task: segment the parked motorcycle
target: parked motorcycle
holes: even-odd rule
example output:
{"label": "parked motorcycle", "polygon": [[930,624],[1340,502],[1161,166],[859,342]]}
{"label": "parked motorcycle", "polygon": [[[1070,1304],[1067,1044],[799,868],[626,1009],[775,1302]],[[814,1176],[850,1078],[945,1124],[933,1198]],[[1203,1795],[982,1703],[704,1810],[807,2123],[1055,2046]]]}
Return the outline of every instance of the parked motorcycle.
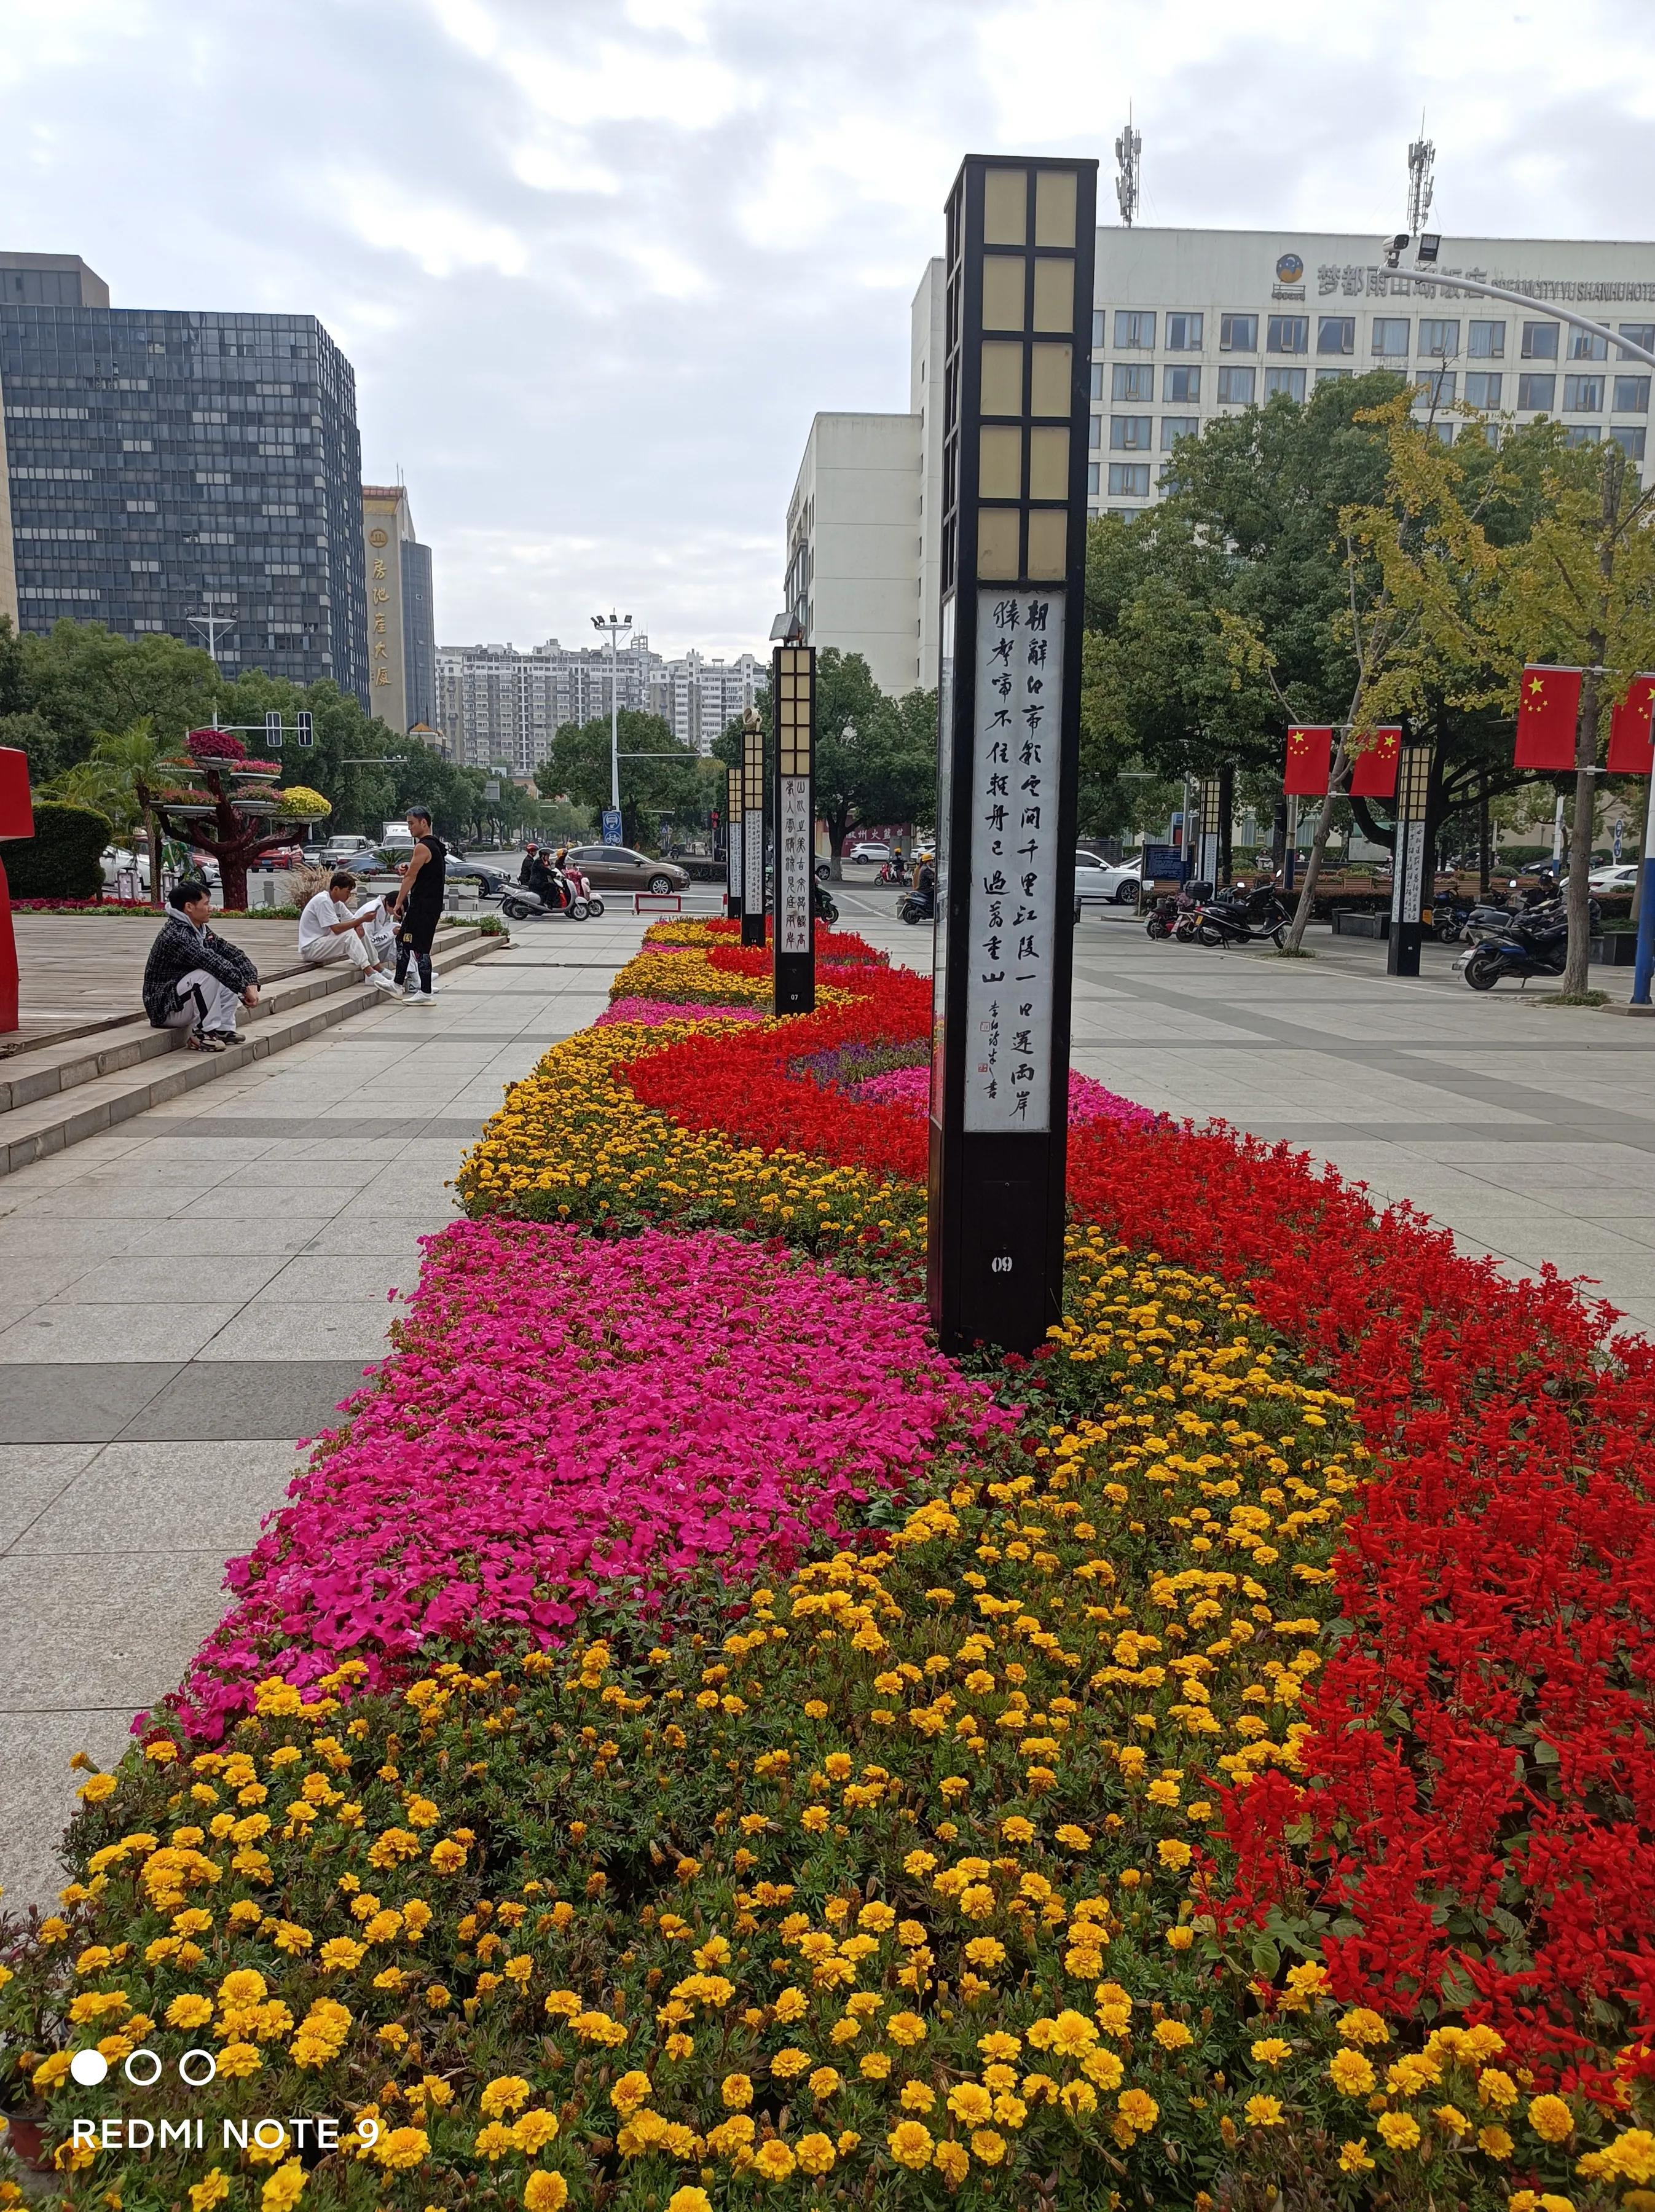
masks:
{"label": "parked motorcycle", "polygon": [[1556,976],[1563,974],[1567,957],[1567,921],[1561,900],[1552,900],[1514,915],[1488,908],[1479,908],[1467,920],[1466,934],[1471,940],[1469,949],[1454,962],[1454,969],[1474,990],[1488,991],[1505,977]]}
{"label": "parked motorcycle", "polygon": [[812,909],[815,919],[831,925],[836,924],[839,918],[839,910],[820,878],[812,878]]}
{"label": "parked motorcycle", "polygon": [[1291,917],[1285,905],[1269,885],[1264,885],[1251,892],[1214,902],[1201,908],[1194,932],[1199,942],[1212,947],[1227,945],[1244,945],[1267,939],[1281,949]]}
{"label": "parked motorcycle", "polygon": [[1177,935],[1180,923],[1190,925],[1191,931],[1199,914],[1201,899],[1196,893],[1205,894],[1209,887],[1195,884],[1162,896],[1156,902],[1146,921],[1146,934],[1153,941],[1164,941]]}

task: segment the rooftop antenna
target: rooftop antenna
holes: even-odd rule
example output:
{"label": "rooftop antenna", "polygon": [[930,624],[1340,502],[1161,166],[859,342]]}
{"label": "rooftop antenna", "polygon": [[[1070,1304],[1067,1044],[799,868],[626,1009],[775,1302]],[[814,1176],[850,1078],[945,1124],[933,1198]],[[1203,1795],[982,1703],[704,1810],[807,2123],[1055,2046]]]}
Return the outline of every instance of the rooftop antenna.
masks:
{"label": "rooftop antenna", "polygon": [[1424,137],[1425,119],[1422,109],[1420,137],[1410,143],[1407,155],[1409,180],[1407,228],[1410,236],[1416,236],[1424,230],[1430,216],[1433,190],[1434,143]]}
{"label": "rooftop antenna", "polygon": [[1114,149],[1117,164],[1117,197],[1123,224],[1129,229],[1139,210],[1141,188],[1141,135],[1133,125],[1129,106],[1128,125],[1116,140]]}

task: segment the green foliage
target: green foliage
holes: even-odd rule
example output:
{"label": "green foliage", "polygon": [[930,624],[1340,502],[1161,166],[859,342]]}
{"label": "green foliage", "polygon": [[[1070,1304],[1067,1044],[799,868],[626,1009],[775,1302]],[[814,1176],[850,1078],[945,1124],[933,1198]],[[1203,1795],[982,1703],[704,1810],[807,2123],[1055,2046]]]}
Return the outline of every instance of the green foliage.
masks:
{"label": "green foliage", "polygon": [[[621,709],[617,722],[620,753],[664,755],[670,757],[622,759],[619,764],[624,841],[636,847],[654,842],[663,816],[681,822],[697,818],[716,802],[714,775],[703,757],[677,739],[663,718],[634,709]],[[605,714],[581,725],[565,724],[557,732],[548,761],[535,773],[538,787],[545,798],[565,797],[576,805],[596,811],[608,805],[611,791],[611,722]]]}
{"label": "green foliage", "polygon": [[936,691],[916,689],[893,698],[879,689],[863,656],[829,647],[817,656],[816,811],[826,822],[836,876],[844,839],[855,828],[894,823],[932,823],[935,811],[938,702]]}
{"label": "green foliage", "polygon": [[100,855],[110,837],[111,823],[104,814],[88,806],[44,800],[33,806],[34,836],[6,845],[3,858],[11,894],[19,898],[58,898],[78,900],[99,897],[102,888]]}
{"label": "green foliage", "polygon": [[222,688],[210,655],[164,634],[129,640],[100,623],[63,620],[43,637],[25,633],[9,654],[10,673],[0,680],[11,686],[15,711],[37,714],[56,734],[60,754],[46,772],[58,774],[88,756],[98,732],[125,729],[146,716],[162,745],[175,746],[190,727],[210,722]]}
{"label": "green foliage", "polygon": [[70,766],[70,748],[47,720],[39,714],[25,711],[0,714],[0,746],[21,750],[27,755],[31,786],[39,786],[58,775]]}

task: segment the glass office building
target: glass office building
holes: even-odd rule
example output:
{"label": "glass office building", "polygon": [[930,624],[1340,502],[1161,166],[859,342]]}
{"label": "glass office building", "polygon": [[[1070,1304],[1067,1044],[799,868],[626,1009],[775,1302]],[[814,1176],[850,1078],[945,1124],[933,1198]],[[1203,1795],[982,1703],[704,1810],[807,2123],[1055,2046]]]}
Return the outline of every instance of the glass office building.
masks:
{"label": "glass office building", "polygon": [[[192,617],[223,617],[216,657],[228,675],[257,666],[302,685],[326,677],[368,703],[360,458],[353,369],[313,317],[120,309],[81,302],[43,297],[52,275],[46,257],[0,256],[0,378],[15,611],[21,629],[45,633],[59,619],[96,620],[128,636],[160,631],[201,643]],[[65,257],[59,272],[82,267]]]}

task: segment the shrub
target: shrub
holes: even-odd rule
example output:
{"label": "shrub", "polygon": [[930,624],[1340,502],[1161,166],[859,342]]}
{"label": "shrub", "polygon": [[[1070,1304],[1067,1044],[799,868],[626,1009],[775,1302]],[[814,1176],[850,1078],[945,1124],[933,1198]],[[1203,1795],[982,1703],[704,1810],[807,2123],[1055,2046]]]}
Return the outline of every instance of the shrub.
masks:
{"label": "shrub", "polygon": [[112,824],[102,813],[86,806],[47,801],[34,805],[34,834],[32,839],[8,843],[1,853],[11,890],[17,897],[88,899],[99,897],[102,889],[101,852],[111,838]]}

